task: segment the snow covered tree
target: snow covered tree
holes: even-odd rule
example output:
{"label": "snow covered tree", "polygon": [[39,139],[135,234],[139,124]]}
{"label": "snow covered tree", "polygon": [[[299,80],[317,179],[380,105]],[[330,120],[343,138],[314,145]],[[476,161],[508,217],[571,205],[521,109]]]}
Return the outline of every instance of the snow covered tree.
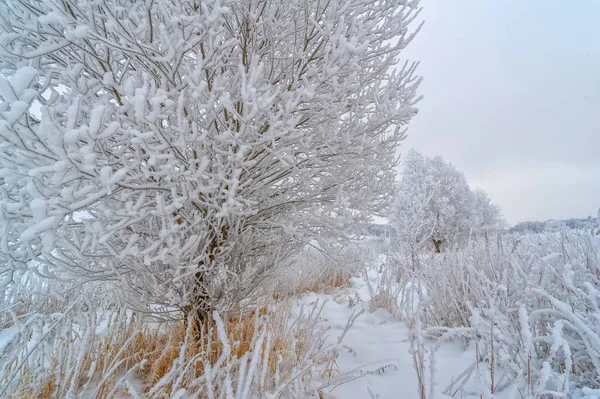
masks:
{"label": "snow covered tree", "polygon": [[430,207],[431,215],[435,220],[436,226],[432,237],[435,249],[438,253],[442,245],[449,246],[465,242],[472,233],[474,218],[474,197],[464,174],[457,170],[455,166],[444,161],[439,155],[435,157],[428,159],[429,169],[433,176],[435,193]]}
{"label": "snow covered tree", "polygon": [[149,303],[175,306],[201,323],[213,309],[228,309],[248,297],[272,268],[281,264],[310,240],[342,237],[349,225],[386,210],[394,181],[398,145],[405,136],[405,126],[417,111],[415,64],[400,64],[400,54],[416,33],[408,28],[418,12],[418,1],[370,0],[341,1],[197,0],[140,1],[122,0],[6,0],[0,6],[0,96],[0,272],[5,286],[27,273],[78,286],[103,281],[114,285],[119,298],[131,306],[147,307]]}
{"label": "snow covered tree", "polygon": [[405,158],[401,181],[398,187],[392,213],[392,222],[397,231],[400,242],[412,253],[426,245],[434,248],[436,252],[440,252],[441,248],[463,243],[474,233],[501,228],[504,222],[499,207],[492,203],[488,195],[482,190],[471,191],[464,174],[438,156],[432,158],[426,157],[414,150],[410,150]]}
{"label": "snow covered tree", "polygon": [[[404,246],[410,254],[414,257],[418,250],[426,244],[431,242],[437,223],[431,208],[436,191],[435,178],[428,168],[427,159],[420,153],[411,149],[403,160],[402,180],[395,194],[395,201],[392,209],[391,222],[397,233],[397,238],[400,244]],[[416,261],[413,257],[413,267]]]}
{"label": "snow covered tree", "polygon": [[507,224],[502,214],[501,209],[497,204],[493,203],[489,195],[483,190],[478,188],[474,190],[475,223],[474,226],[475,232],[481,232],[496,231],[500,229],[505,228]]}

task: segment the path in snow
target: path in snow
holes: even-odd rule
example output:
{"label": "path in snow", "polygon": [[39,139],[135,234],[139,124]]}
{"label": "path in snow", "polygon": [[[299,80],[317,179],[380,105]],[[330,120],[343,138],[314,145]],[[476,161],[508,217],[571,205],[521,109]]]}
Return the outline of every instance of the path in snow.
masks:
{"label": "path in snow", "polygon": [[[354,278],[350,289],[345,292],[334,295],[316,294],[312,293],[304,295],[298,300],[298,305],[308,305],[318,301],[327,301],[321,314],[322,325],[328,328],[328,342],[336,342],[353,311],[364,310],[345,337],[343,343],[355,352],[343,351],[337,361],[341,373],[345,374],[355,369],[361,370],[376,370],[385,365],[393,365],[378,373],[367,374],[350,381],[343,383],[336,387],[330,386],[327,392],[339,399],[362,399],[369,398],[390,399],[419,398],[417,374],[414,369],[412,357],[409,353],[409,330],[406,324],[393,318],[389,311],[381,308],[371,313],[368,309],[369,291],[364,280]],[[437,353],[436,398],[478,398],[478,395],[467,395],[463,390],[456,391],[453,396],[443,395],[442,391],[467,368],[472,364],[475,356],[473,350],[466,348],[460,340],[443,344]],[[357,296],[362,300],[355,306],[350,308],[348,298]],[[429,390],[428,379],[425,386]],[[496,394],[495,398],[502,398]]]}

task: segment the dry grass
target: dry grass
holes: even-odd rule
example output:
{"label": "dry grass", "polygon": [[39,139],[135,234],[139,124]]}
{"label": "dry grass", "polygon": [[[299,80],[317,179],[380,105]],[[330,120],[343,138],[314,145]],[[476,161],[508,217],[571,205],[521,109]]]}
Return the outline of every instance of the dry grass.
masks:
{"label": "dry grass", "polygon": [[353,276],[358,276],[363,272],[365,265],[369,264],[374,256],[371,247],[363,243],[352,243],[341,249],[330,248],[326,251],[308,245],[288,266],[279,269],[277,274],[269,281],[268,291],[274,294],[274,298],[288,298],[310,292],[317,293],[331,294],[342,288],[348,287],[350,280]]}
{"label": "dry grass", "polygon": [[[41,377],[24,366],[17,387],[9,398],[14,399],[37,398],[41,399],[61,397],[72,383],[81,391],[94,386],[96,398],[132,397],[123,381],[126,374],[135,376],[142,386],[144,397],[163,397],[174,393],[172,385],[176,378],[164,378],[170,374],[178,374],[178,387],[193,390],[192,383],[204,374],[206,364],[214,365],[223,354],[223,344],[218,338],[214,319],[206,332],[199,334],[190,327],[192,323],[176,322],[153,326],[131,317],[112,324],[104,337],[94,339],[86,350],[77,375],[69,374],[63,361],[56,360],[66,351],[72,350],[73,342],[59,342],[50,359],[52,372]],[[258,311],[251,311],[227,318],[224,323],[230,351],[226,362],[241,358],[256,348],[257,333],[267,328],[271,338],[268,348],[266,342],[262,342],[261,355],[268,359],[267,375],[271,376],[277,373],[280,378],[285,378],[286,367],[299,363],[310,349],[313,338],[311,331],[287,329],[289,306],[285,305],[262,306]],[[160,395],[153,395],[153,389],[160,381]],[[4,371],[11,372],[15,364],[10,363]],[[268,317],[269,323],[260,323],[263,317]],[[329,359],[318,359],[324,363]],[[334,374],[331,369],[325,373]]]}
{"label": "dry grass", "polygon": [[349,286],[349,281],[352,276],[347,270],[338,270],[334,268],[327,268],[312,278],[302,282],[292,294],[292,296],[310,292],[317,293],[322,293],[329,294],[340,288],[344,288]]}
{"label": "dry grass", "polygon": [[[26,365],[23,369],[23,376],[20,380],[15,393],[7,397],[10,399],[28,399],[32,398],[49,399],[54,397],[54,393],[56,389],[55,379],[51,376],[46,376],[41,383],[34,381],[34,377]],[[56,362],[53,362],[52,366],[56,367]],[[10,367],[5,368],[10,371]]]}
{"label": "dry grass", "polygon": [[381,291],[374,295],[369,303],[370,307],[370,311],[372,312],[380,308],[386,309],[392,314],[397,313],[397,295],[389,291]]}

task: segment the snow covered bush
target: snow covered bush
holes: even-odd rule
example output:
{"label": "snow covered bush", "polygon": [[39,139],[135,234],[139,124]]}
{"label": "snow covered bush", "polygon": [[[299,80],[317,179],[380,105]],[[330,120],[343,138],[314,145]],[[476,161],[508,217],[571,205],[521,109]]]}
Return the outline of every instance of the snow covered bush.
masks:
{"label": "snow covered bush", "polygon": [[415,67],[399,57],[414,35],[408,27],[418,13],[418,1],[353,1],[175,0],[152,2],[121,0],[10,0],[0,3],[0,246],[0,281],[4,287],[30,273],[67,285],[47,291],[58,298],[72,288],[103,281],[118,289],[111,294],[128,305],[148,312],[148,304],[176,307],[201,324],[215,309],[228,310],[250,298],[268,271],[287,260],[314,238],[325,237],[335,242],[351,225],[387,208],[397,164],[396,151],[417,103]]}

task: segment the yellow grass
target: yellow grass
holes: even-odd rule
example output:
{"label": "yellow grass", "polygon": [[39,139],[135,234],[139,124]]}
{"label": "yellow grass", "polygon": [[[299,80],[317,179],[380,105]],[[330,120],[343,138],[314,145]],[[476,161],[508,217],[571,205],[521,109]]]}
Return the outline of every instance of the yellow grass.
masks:
{"label": "yellow grass", "polygon": [[[218,339],[213,319],[206,333],[199,335],[183,322],[170,322],[159,327],[146,325],[139,329],[139,324],[131,321],[116,323],[109,330],[106,336],[93,342],[85,354],[79,379],[76,383],[79,387],[83,387],[92,368],[90,387],[100,387],[96,398],[131,397],[125,388],[116,387],[117,382],[128,371],[133,369],[137,378],[144,385],[144,394],[148,395],[151,388],[175,367],[179,368],[183,365],[191,366],[183,377],[182,387],[187,389],[195,379],[204,373],[204,363],[214,364],[223,352],[223,345]],[[281,370],[281,365],[294,365],[305,355],[313,338],[307,330],[288,334],[286,327],[286,316],[290,308],[283,305],[261,307],[258,312],[252,311],[226,318],[225,328],[231,350],[227,361],[241,357],[253,349],[255,336],[260,328],[259,317],[268,316],[270,321],[265,325],[272,337],[270,348],[266,348],[266,342],[261,349],[262,354],[268,353],[268,375],[274,375],[276,371],[285,377],[285,369]],[[50,360],[52,373],[44,376],[33,376],[31,371],[24,366],[16,391],[9,398],[14,399],[36,398],[48,399],[60,396],[76,377],[65,372],[57,360],[58,354],[74,342],[60,342]],[[163,392],[172,393],[168,382]],[[325,373],[329,375],[335,374],[331,366]],[[15,364],[7,365],[8,372]],[[323,363],[329,359],[319,359]],[[55,381],[60,381],[59,387]]]}
{"label": "yellow grass", "polygon": [[331,268],[325,268],[318,276],[305,282],[297,288],[298,289],[292,293],[295,295],[310,292],[330,294],[337,289],[341,288],[348,287],[349,281],[352,276],[346,271],[342,271]]}

